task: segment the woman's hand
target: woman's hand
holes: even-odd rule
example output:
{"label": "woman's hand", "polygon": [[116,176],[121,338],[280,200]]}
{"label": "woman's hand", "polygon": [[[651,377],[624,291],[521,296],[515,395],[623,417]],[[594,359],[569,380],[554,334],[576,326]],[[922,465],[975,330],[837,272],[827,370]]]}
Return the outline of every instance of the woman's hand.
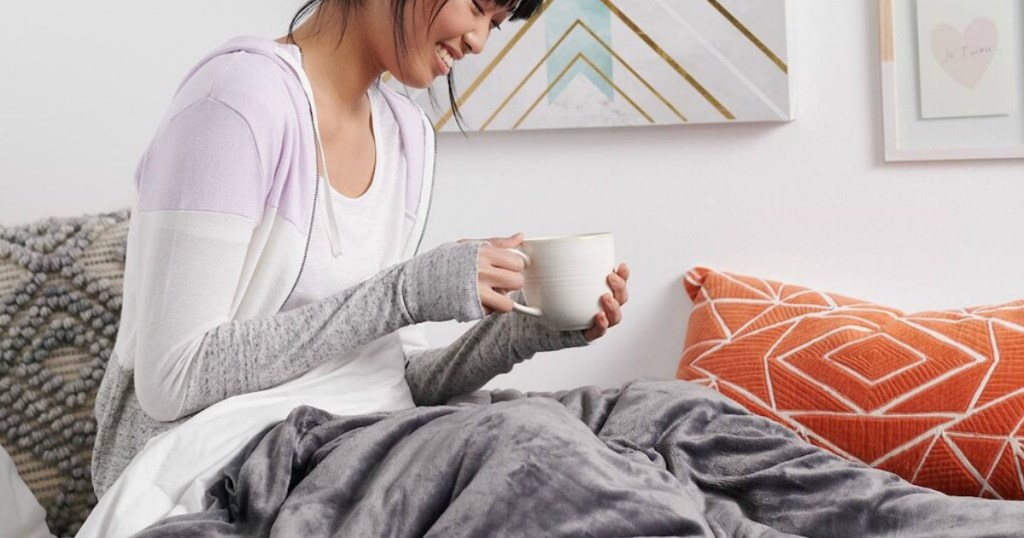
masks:
{"label": "woman's hand", "polygon": [[[495,312],[506,313],[513,311],[513,300],[506,294],[523,288],[524,282],[523,271],[526,265],[522,257],[504,250],[520,246],[524,238],[522,232],[509,237],[485,239],[478,256],[478,289],[485,316]],[[601,297],[602,311],[595,316],[593,327],[584,331],[584,337],[589,342],[604,336],[609,328],[619,324],[623,318],[622,307],[628,300],[628,292],[627,283],[630,273],[628,266],[623,263],[612,273],[608,274],[607,281],[612,292]],[[463,239],[459,243],[473,240]]]}
{"label": "woman's hand", "polygon": [[[485,316],[494,312],[507,313],[513,311],[513,300],[506,295],[522,288],[524,284],[523,270],[525,266],[524,258],[503,249],[519,247],[523,240],[523,233],[518,233],[510,237],[485,239],[486,244],[479,249],[478,264],[478,289]],[[472,241],[465,239],[458,242]]]}
{"label": "woman's hand", "polygon": [[614,326],[622,321],[622,312],[621,307],[628,301],[628,294],[627,283],[630,273],[628,266],[623,263],[612,273],[608,274],[607,281],[612,292],[601,297],[601,304],[603,311],[597,314],[594,319],[594,325],[584,332],[585,339],[589,342],[604,336],[609,328]]}

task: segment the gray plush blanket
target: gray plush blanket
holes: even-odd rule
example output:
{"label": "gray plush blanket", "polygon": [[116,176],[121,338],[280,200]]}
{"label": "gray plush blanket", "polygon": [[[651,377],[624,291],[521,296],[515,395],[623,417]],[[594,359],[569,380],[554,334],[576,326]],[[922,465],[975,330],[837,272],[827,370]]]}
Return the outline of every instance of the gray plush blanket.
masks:
{"label": "gray plush blanket", "polygon": [[335,416],[311,407],[298,407],[288,418],[254,439],[225,470],[225,477],[207,492],[212,504],[206,512],[168,519],[144,531],[140,536],[309,536],[395,537],[600,536],[770,537],[787,536],[870,538],[876,536],[927,537],[1024,537],[1024,502],[951,497],[907,483],[897,476],[844,460],[805,443],[788,430],[703,387],[679,381],[637,381],[615,391],[584,388],[553,394],[479,393],[455,405],[362,416]]}

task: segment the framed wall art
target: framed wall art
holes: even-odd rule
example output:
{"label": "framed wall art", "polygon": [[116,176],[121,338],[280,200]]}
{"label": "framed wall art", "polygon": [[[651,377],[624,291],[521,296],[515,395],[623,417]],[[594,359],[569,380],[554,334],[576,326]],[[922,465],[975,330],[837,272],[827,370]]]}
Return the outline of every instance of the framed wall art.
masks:
{"label": "framed wall art", "polygon": [[885,157],[887,161],[1024,158],[1024,3],[1017,0],[880,0],[881,53]]}
{"label": "framed wall art", "polygon": [[[787,0],[545,0],[535,18],[492,33],[483,54],[460,59],[452,72],[466,131],[479,131],[777,121],[792,120],[788,57]],[[402,87],[394,78],[386,76],[385,82],[409,94],[432,118],[440,131],[457,130],[448,101],[447,81],[439,80],[433,89],[439,106],[435,110],[426,92]]]}

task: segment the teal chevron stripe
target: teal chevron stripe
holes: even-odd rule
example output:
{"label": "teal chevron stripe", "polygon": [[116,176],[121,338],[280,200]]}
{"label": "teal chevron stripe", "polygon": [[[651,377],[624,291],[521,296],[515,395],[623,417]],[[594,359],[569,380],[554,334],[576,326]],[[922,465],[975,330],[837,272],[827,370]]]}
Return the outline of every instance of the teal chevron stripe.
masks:
{"label": "teal chevron stripe", "polygon": [[[608,81],[581,62],[577,62],[566,74],[561,72],[581,53],[585,56],[611,80],[614,80],[613,67],[613,59],[610,53],[584,33],[575,33],[550,57],[546,64],[549,84],[562,74],[561,78],[548,95],[548,101],[553,102],[571,81],[578,75],[586,76],[608,99],[615,99],[615,91]],[[564,31],[578,19],[584,22],[607,43],[612,44],[611,27],[611,14],[606,6],[597,0],[560,0],[551,4],[544,17],[547,48],[551,48]]]}

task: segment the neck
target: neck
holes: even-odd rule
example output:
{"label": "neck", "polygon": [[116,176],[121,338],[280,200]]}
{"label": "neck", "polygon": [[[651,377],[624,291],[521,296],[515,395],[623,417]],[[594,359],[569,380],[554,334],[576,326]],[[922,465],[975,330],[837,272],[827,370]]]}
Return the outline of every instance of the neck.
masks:
{"label": "neck", "polygon": [[[384,69],[376,59],[362,31],[365,25],[360,23],[358,11],[353,11],[339,45],[338,39],[342,27],[340,14],[333,10],[324,11],[320,9],[294,32],[294,43],[302,49],[304,67],[317,99],[317,107],[324,112],[345,116],[358,116],[366,111],[365,95],[369,87],[383,74]],[[278,42],[287,42],[285,37]]]}

